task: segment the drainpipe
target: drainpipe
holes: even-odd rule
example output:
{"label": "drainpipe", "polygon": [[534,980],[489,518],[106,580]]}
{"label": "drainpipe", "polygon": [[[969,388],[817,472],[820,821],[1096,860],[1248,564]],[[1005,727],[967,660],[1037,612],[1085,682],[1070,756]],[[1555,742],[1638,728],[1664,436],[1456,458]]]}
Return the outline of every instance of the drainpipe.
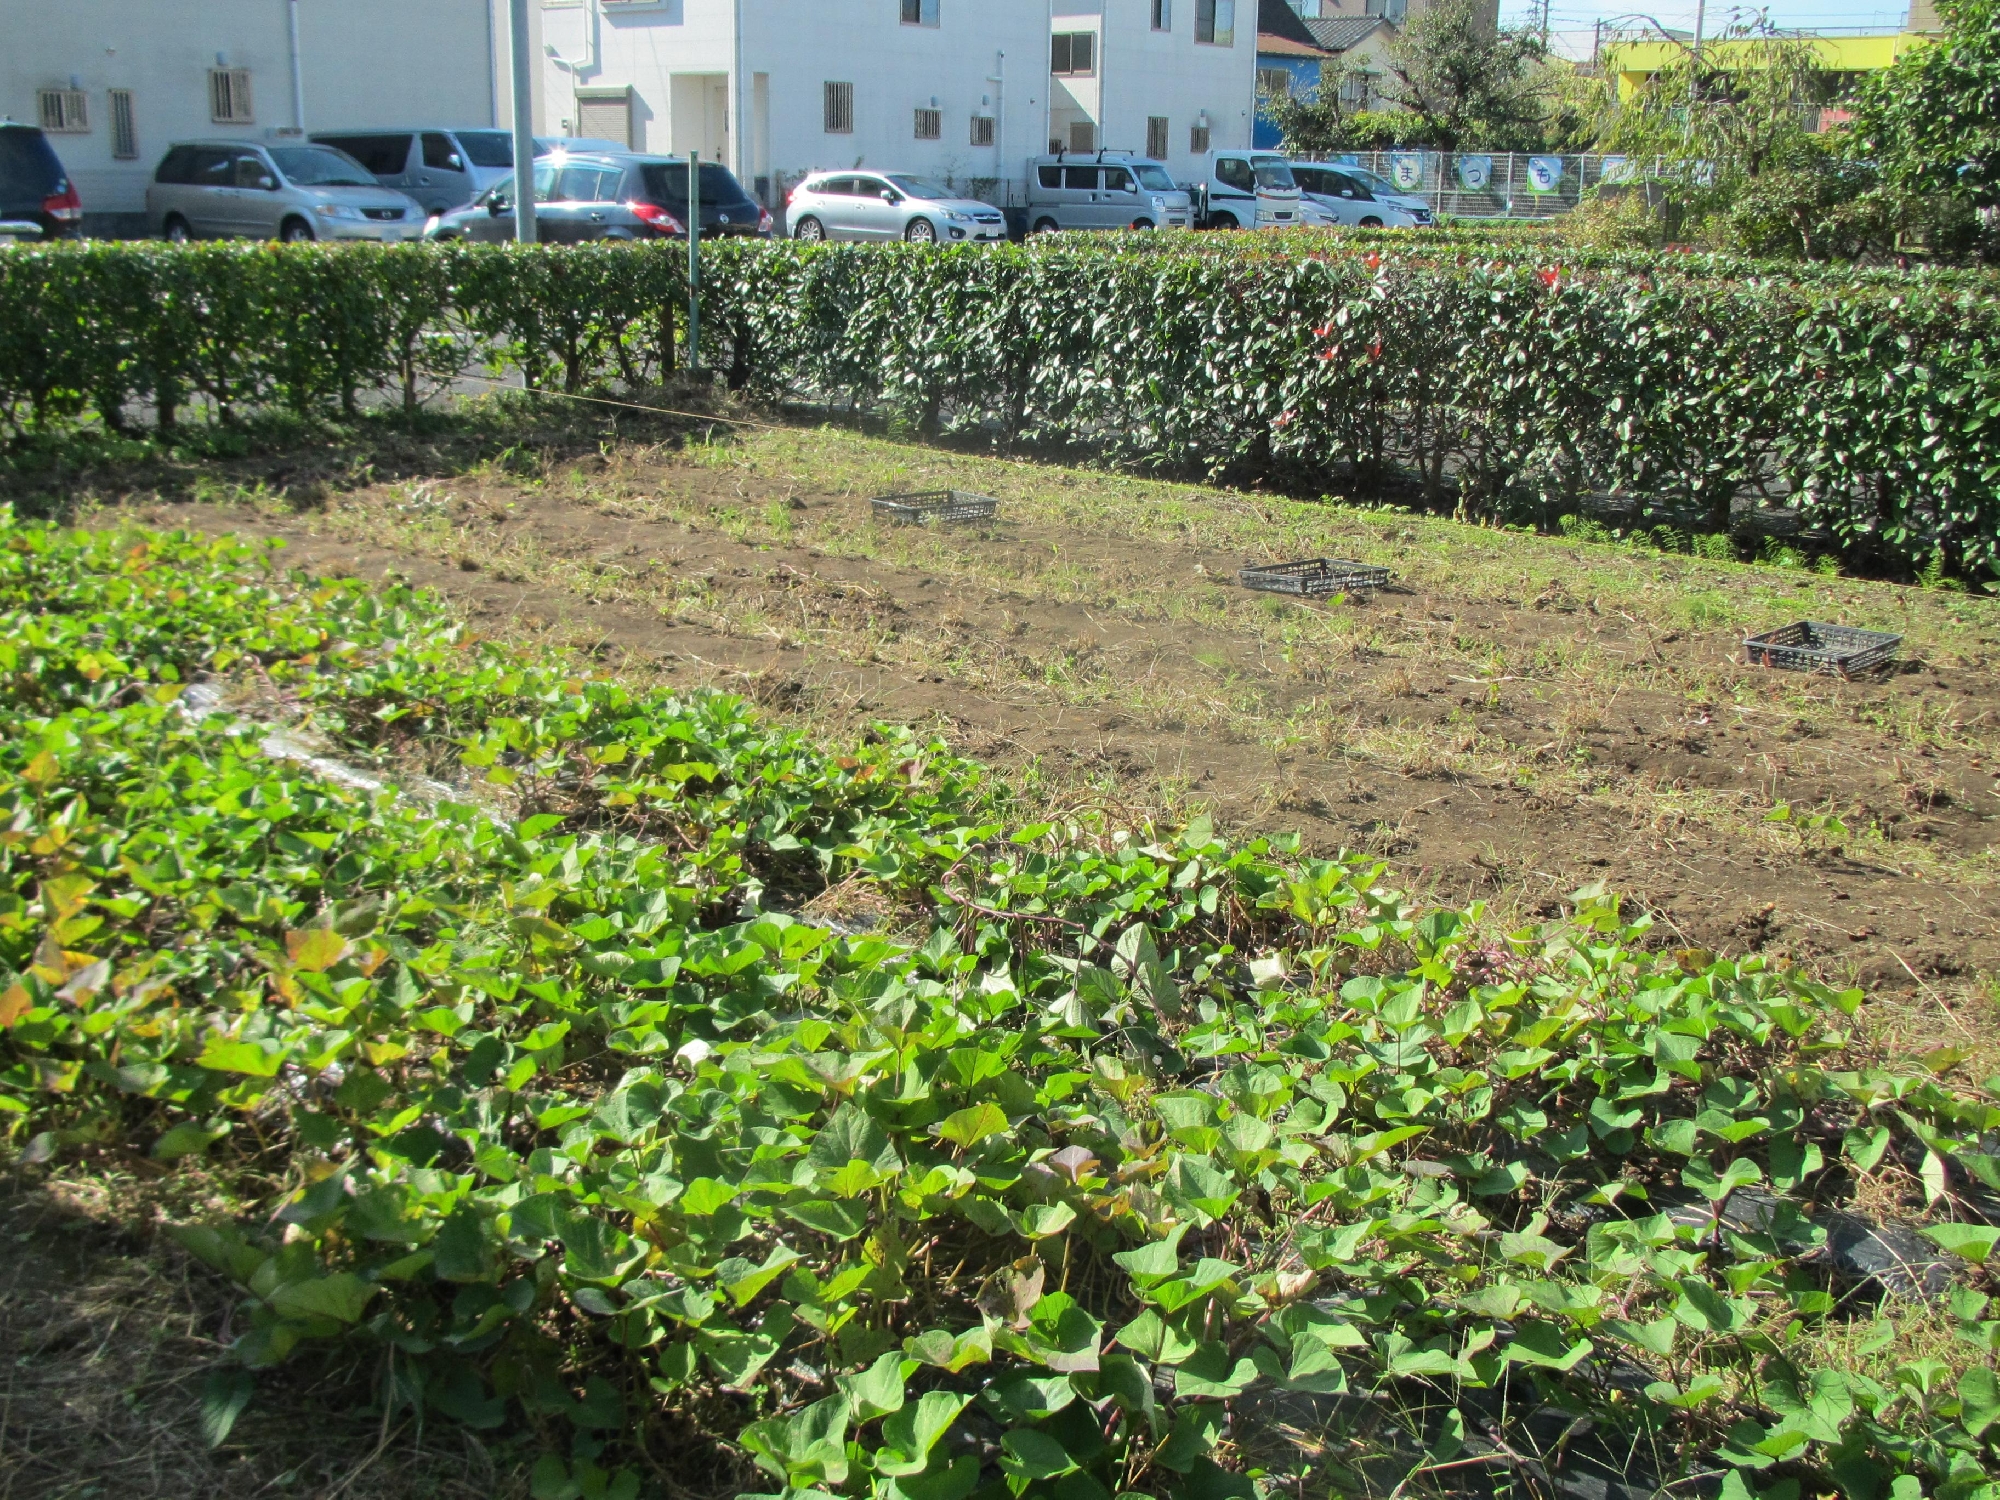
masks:
{"label": "drainpipe", "polygon": [[537,238],[534,189],[535,169],[532,86],[534,61],[530,52],[530,23],[529,0],[510,0],[510,56],[512,80],[512,128],[513,140],[516,238],[519,242],[533,244]]}
{"label": "drainpipe", "polygon": [[995,85],[995,140],[997,176],[1011,207],[1011,179],[1008,173],[1005,140],[1004,50],[996,51],[996,72],[985,80]]}
{"label": "drainpipe", "polygon": [[305,105],[303,95],[302,68],[299,13],[299,0],[288,0],[288,17],[290,61],[294,101],[294,126],[302,137],[306,127]]}

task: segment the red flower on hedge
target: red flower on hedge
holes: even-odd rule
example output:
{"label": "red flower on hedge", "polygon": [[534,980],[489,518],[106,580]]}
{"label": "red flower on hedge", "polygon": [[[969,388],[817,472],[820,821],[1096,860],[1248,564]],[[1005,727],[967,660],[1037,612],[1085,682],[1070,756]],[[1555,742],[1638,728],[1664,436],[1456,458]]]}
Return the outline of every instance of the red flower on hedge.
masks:
{"label": "red flower on hedge", "polygon": [[1555,287],[1560,279],[1560,272],[1555,269],[1544,269],[1536,272],[1544,287]]}

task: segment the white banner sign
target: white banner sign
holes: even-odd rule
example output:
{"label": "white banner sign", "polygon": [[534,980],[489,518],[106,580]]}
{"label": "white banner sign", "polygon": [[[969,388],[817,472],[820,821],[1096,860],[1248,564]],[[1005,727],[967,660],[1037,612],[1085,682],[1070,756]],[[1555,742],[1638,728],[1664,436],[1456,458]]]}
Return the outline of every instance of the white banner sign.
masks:
{"label": "white banner sign", "polygon": [[1493,159],[1489,154],[1457,157],[1457,174],[1461,185],[1466,191],[1479,192],[1488,188],[1492,178]]}
{"label": "white banner sign", "polygon": [[1550,156],[1530,156],[1527,162],[1528,179],[1531,190],[1539,193],[1558,192],[1564,175],[1563,163],[1560,157]]}
{"label": "white banner sign", "polygon": [[1397,187],[1406,191],[1413,191],[1420,188],[1423,182],[1423,157],[1417,153],[1399,153],[1391,157],[1391,179]]}

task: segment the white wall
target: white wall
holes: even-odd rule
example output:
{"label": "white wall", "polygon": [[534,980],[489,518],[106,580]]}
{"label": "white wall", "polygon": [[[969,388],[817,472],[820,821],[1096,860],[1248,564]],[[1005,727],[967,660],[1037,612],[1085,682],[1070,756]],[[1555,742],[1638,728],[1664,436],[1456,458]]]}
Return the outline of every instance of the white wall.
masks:
{"label": "white wall", "polygon": [[[295,123],[286,0],[0,0],[0,115],[38,124],[37,90],[69,87],[72,76],[89,96],[89,132],[49,137],[84,200],[87,228],[109,228],[103,216],[140,212],[150,173],[172,141],[191,138],[263,139]],[[305,120],[309,129],[375,125],[490,125],[495,121],[495,79],[491,41],[495,7],[504,51],[506,0],[299,0]],[[250,68],[255,119],[248,125],[216,125],[210,120],[207,75],[220,52],[230,66]],[[113,160],[108,89],[131,89],[140,155],[133,161]]]}
{"label": "white wall", "polygon": [[1237,0],[1233,46],[1224,47],[1194,41],[1195,0],[1171,0],[1168,31],[1151,30],[1151,0],[1101,0],[1106,12],[1102,62],[1104,99],[1101,138],[1108,147],[1144,151],[1148,116],[1168,118],[1168,166],[1184,182],[1200,175],[1190,148],[1190,127],[1204,111],[1210,124],[1210,149],[1251,145],[1256,45],[1254,0]]}
{"label": "white wall", "polygon": [[[770,201],[807,171],[861,166],[918,172],[964,184],[978,179],[1019,183],[1028,157],[1046,150],[1052,118],[1096,118],[1102,144],[1142,151],[1149,115],[1169,118],[1170,164],[1192,176],[1188,129],[1205,109],[1214,147],[1248,145],[1255,61],[1254,0],[1238,0],[1239,24],[1231,48],[1194,43],[1194,0],[1173,0],[1171,30],[1151,31],[1151,0],[938,0],[938,26],[902,25],[899,0],[537,0],[544,38],[560,57],[544,59],[542,127],[555,134],[574,118],[574,89],[630,86],[634,93],[634,146],[656,152],[720,154],[750,188],[766,176]],[[1048,74],[1050,29],[1100,31],[1098,73],[1088,80],[1055,80]],[[824,85],[831,80],[854,84],[854,130],[840,135],[824,130]],[[696,101],[718,84],[727,103],[726,139]],[[915,112],[933,101],[942,115],[940,140],[915,138]],[[994,146],[971,145],[973,116],[996,118]]]}

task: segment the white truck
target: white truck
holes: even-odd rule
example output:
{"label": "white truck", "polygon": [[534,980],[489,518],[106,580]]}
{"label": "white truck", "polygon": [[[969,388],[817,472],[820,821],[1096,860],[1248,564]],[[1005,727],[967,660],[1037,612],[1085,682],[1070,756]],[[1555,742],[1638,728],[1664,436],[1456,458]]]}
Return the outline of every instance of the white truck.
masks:
{"label": "white truck", "polygon": [[1211,152],[1203,163],[1204,177],[1190,185],[1195,198],[1198,227],[1217,229],[1284,228],[1305,222],[1301,192],[1285,157],[1275,152],[1221,149]]}

